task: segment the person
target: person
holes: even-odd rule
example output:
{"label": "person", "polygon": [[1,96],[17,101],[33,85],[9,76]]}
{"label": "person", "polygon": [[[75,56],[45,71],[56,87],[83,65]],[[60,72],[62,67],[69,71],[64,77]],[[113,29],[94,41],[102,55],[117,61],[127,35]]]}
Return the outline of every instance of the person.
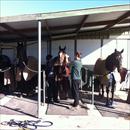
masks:
{"label": "person", "polygon": [[76,52],[75,56],[75,60],[72,62],[71,67],[71,73],[72,85],[71,90],[72,88],[72,96],[74,99],[74,101],[72,105],[74,106],[72,107],[78,107],[79,105],[79,90],[81,86],[81,71],[82,65],[80,57],[81,57],[81,53],[80,52]]}
{"label": "person", "polygon": [[48,99],[48,103],[54,103],[52,102],[57,101],[57,92],[58,94],[57,90],[58,91],[55,87],[55,82],[53,68],[53,62],[52,55],[48,54],[46,57],[46,82],[47,80],[49,87],[48,85],[47,93]]}

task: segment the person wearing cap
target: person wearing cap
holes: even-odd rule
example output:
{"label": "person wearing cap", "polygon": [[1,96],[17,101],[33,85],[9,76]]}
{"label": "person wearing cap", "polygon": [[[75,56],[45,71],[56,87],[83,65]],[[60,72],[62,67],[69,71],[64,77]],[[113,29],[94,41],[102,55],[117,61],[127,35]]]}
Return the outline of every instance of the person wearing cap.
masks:
{"label": "person wearing cap", "polygon": [[75,60],[72,62],[71,67],[71,73],[72,85],[71,90],[72,88],[71,92],[72,90],[72,96],[74,99],[74,101],[72,105],[74,106],[72,107],[77,107],[79,104],[79,89],[81,86],[81,71],[82,65],[80,57],[81,59],[81,53],[80,52],[76,52],[75,55]]}

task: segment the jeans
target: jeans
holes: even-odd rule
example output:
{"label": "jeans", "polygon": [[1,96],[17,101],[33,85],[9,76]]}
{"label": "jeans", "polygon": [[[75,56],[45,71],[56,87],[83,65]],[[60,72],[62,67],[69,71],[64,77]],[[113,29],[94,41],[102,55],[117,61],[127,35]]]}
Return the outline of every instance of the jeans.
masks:
{"label": "jeans", "polygon": [[81,80],[76,80],[72,79],[72,89],[71,87],[72,91],[72,97],[74,98],[74,102],[73,105],[75,106],[79,105],[79,89],[81,84]]}

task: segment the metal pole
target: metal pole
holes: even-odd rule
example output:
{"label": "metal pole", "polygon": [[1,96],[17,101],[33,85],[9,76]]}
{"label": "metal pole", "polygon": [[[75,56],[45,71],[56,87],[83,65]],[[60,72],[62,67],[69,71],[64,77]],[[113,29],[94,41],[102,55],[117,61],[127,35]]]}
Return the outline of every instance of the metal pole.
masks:
{"label": "metal pole", "polygon": [[77,38],[75,36],[74,47],[74,55],[75,57],[75,53],[77,52]]}
{"label": "metal pole", "polygon": [[38,21],[38,119],[40,117],[40,113],[41,101],[41,21]]}
{"label": "metal pole", "polygon": [[94,105],[94,76],[92,76],[92,105]]}
{"label": "metal pole", "polygon": [[42,89],[43,93],[43,105],[45,105],[45,84],[46,86],[45,82],[45,78],[46,74],[45,76],[45,71],[43,71],[43,91]]}

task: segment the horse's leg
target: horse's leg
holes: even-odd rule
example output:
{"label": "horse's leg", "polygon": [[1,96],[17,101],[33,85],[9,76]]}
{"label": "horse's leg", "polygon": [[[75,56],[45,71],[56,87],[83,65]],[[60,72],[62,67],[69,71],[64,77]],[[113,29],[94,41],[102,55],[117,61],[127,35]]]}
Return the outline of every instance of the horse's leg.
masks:
{"label": "horse's leg", "polygon": [[111,89],[112,91],[112,83],[113,79],[112,76],[112,72],[109,76],[108,84],[106,88],[107,96],[106,106],[110,106],[111,104],[109,97],[109,92],[111,91],[112,93]]}
{"label": "horse's leg", "polygon": [[101,84],[102,93],[101,96],[104,97],[104,86],[105,85]]}
{"label": "horse's leg", "polygon": [[102,93],[101,92],[101,84],[98,85],[99,91],[99,95],[101,98]]}
{"label": "horse's leg", "polygon": [[58,98],[59,88],[59,81],[55,81],[53,93],[53,98],[54,102],[59,102]]}
{"label": "horse's leg", "polygon": [[106,100],[106,106],[107,106],[111,105],[109,103],[109,91],[110,85],[106,86],[107,99]]}
{"label": "horse's leg", "polygon": [[97,77],[94,81],[95,86],[98,90],[99,94],[99,96],[103,95],[101,93],[101,83]]}
{"label": "horse's leg", "polygon": [[65,77],[64,84],[65,97],[66,100],[68,97],[69,85],[69,81],[68,77]]}
{"label": "horse's leg", "polygon": [[115,83],[114,76],[112,82],[111,95],[111,105],[113,105],[114,98],[115,86],[116,88]]}
{"label": "horse's leg", "polygon": [[113,105],[114,95],[114,86],[112,86],[111,95],[111,105]]}

